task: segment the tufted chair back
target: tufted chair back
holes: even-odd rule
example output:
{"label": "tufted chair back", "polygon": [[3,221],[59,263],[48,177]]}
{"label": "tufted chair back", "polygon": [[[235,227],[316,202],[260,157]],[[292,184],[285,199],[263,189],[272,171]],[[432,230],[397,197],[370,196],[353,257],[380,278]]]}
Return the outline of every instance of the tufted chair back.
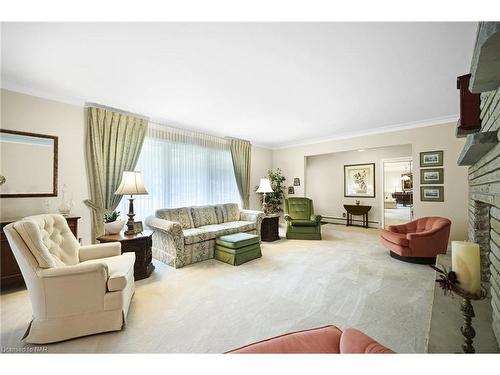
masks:
{"label": "tufted chair back", "polygon": [[64,217],[58,214],[44,214],[27,217],[15,223],[14,228],[22,239],[29,250],[37,262],[40,268],[50,268],[73,265],[80,263],[78,253],[80,246],[70,229]]}
{"label": "tufted chair back", "polygon": [[304,197],[292,197],[294,198],[289,198],[285,200],[285,210],[288,215],[293,219],[298,220],[309,220],[312,214],[314,214],[312,206],[312,200],[308,198]]}

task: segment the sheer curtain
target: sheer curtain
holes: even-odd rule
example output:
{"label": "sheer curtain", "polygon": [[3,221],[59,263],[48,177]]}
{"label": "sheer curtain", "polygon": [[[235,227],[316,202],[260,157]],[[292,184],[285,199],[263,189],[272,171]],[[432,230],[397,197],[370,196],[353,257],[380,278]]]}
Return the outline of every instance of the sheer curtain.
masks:
{"label": "sheer curtain", "polygon": [[[150,194],[143,196],[137,196],[134,202],[134,209],[137,220],[143,220],[160,208],[170,208],[186,206],[225,203],[235,202],[242,205],[235,177],[230,149],[228,140],[199,133],[173,128],[150,122],[140,156],[135,170],[142,172],[146,188]],[[128,200],[122,199],[120,206],[122,216],[128,212]]]}

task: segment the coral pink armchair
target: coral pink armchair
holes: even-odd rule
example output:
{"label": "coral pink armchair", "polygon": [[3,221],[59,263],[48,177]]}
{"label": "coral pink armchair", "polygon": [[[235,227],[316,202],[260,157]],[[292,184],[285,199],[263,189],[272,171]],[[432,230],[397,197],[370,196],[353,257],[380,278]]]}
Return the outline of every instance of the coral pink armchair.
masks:
{"label": "coral pink armchair", "polygon": [[435,259],[438,254],[445,254],[447,250],[451,221],[445,218],[439,217],[424,217],[402,225],[393,225],[388,227],[388,230],[382,230],[380,235],[382,243],[390,250],[391,257],[408,262],[426,264],[435,263]]}
{"label": "coral pink armchair", "polygon": [[328,326],[294,332],[268,339],[229,351],[228,353],[249,354],[282,354],[319,353],[344,354],[348,353],[367,354],[388,354],[394,352],[380,344],[365,334],[355,329],[347,329],[343,332],[338,328],[332,325]]}

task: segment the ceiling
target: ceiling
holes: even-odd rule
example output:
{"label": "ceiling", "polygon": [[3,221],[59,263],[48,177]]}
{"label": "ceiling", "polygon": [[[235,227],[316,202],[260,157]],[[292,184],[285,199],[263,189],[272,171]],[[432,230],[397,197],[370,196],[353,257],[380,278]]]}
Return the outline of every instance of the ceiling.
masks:
{"label": "ceiling", "polygon": [[17,91],[72,103],[94,102],[145,115],[170,125],[199,130],[207,133],[248,139],[256,144],[271,148],[372,132],[390,127],[401,127],[450,121],[457,118],[458,100],[456,77],[469,71],[477,24],[473,23],[2,23],[2,87]]}

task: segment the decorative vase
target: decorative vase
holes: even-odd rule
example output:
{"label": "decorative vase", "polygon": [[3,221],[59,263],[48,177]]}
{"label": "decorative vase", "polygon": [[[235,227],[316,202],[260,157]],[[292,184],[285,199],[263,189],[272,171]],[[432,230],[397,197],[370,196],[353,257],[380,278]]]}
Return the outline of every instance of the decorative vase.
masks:
{"label": "decorative vase", "polygon": [[66,217],[68,217],[74,205],[71,192],[68,192],[68,188],[66,184],[64,184],[61,190],[62,192],[62,198],[61,203],[58,208],[58,210],[60,214]]}
{"label": "decorative vase", "polygon": [[125,220],[120,219],[113,222],[106,223],[104,224],[105,230],[105,234],[115,234],[120,233],[120,232],[123,228],[125,224]]}

